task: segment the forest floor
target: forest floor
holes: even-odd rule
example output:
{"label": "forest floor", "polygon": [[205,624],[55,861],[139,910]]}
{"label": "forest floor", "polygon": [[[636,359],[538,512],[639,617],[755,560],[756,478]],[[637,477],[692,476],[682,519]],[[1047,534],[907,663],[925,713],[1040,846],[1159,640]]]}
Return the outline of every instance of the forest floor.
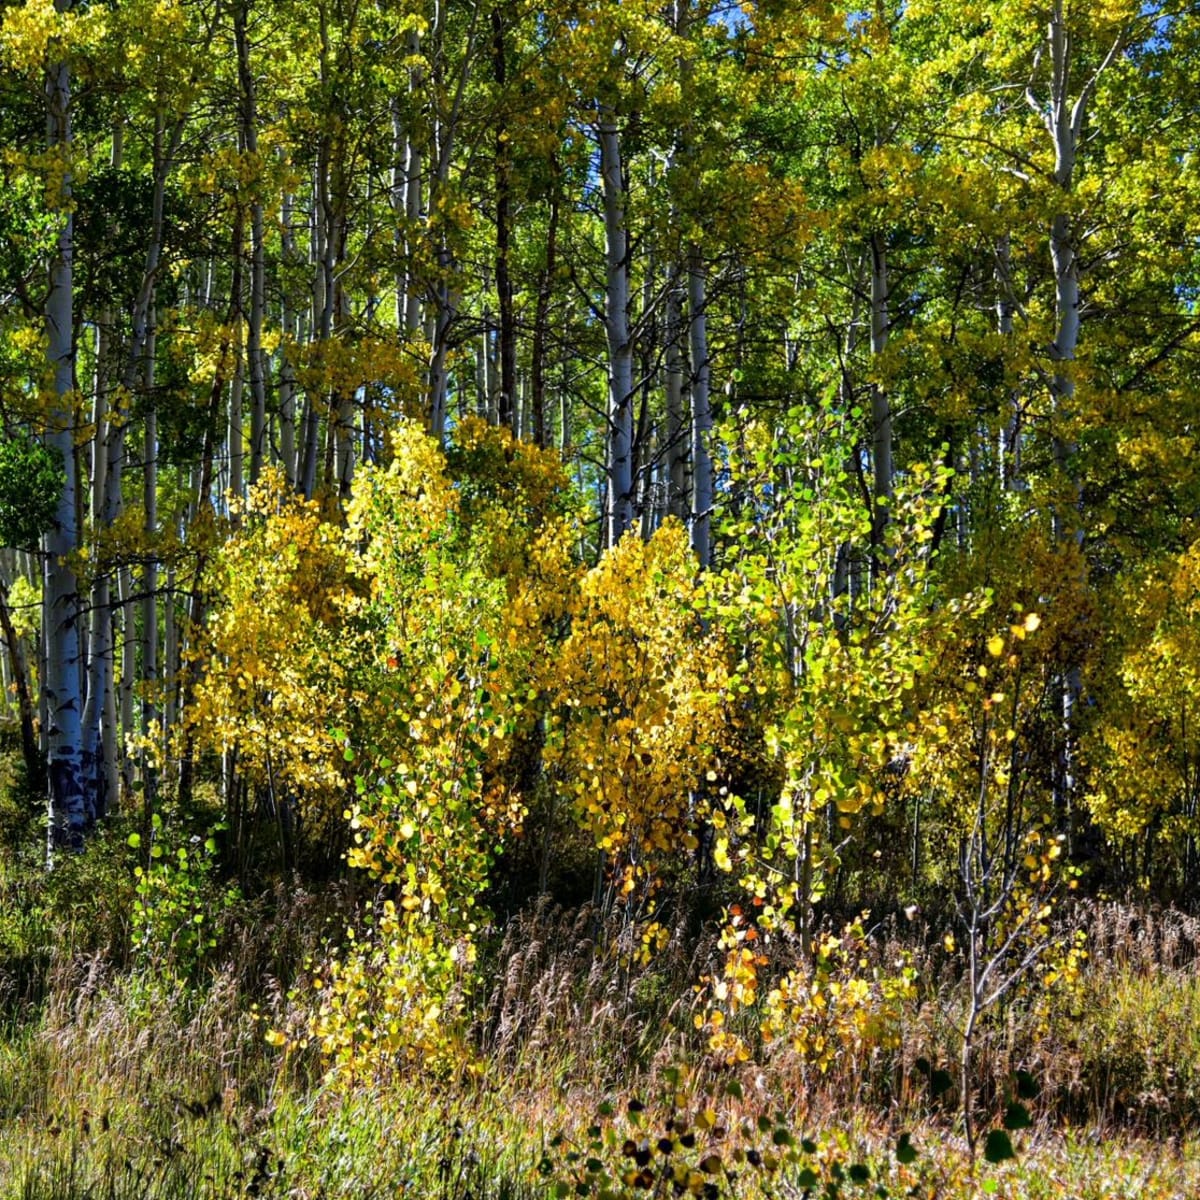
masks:
{"label": "forest floor", "polygon": [[[0,1051],[0,1195],[33,1200],[128,1200],[255,1197],[427,1197],[439,1200],[494,1200],[575,1195],[958,1197],[1186,1199],[1200,1194],[1200,1145],[1193,1136],[1153,1139],[1127,1131],[1039,1124],[1014,1138],[1017,1158],[997,1165],[969,1157],[952,1121],[927,1119],[904,1125],[868,1107],[810,1111],[796,1094],[773,1094],[768,1080],[748,1072],[744,1100],[697,1095],[663,1096],[663,1075],[622,1082],[583,1078],[575,1064],[571,1081],[554,1087],[543,1063],[485,1069],[481,1076],[456,1082],[396,1081],[386,1088],[302,1086],[296,1071],[270,1065],[256,1046],[252,1022],[231,1030],[223,998],[215,994],[186,1016],[159,997],[148,1011],[127,985],[109,986],[75,1007],[62,995],[44,1021],[11,1029]],[[629,1101],[647,1095],[643,1112],[630,1114]],[[669,1157],[658,1146],[664,1136],[674,1143]]]}
{"label": "forest floor", "polygon": [[921,949],[931,932],[890,924],[877,939],[879,960],[907,953],[920,975],[902,1046],[858,1052],[850,1038],[821,1071],[787,1048],[762,1049],[734,1068],[712,1060],[692,1018],[703,946],[673,946],[642,967],[619,954],[620,928],[593,940],[595,916],[545,905],[522,912],[487,947],[488,993],[468,998],[461,1056],[453,1067],[399,1059],[389,1079],[329,1073],[315,1051],[296,1040],[273,1046],[270,1030],[299,1028],[314,1003],[303,974],[344,916],[336,886],[322,895],[292,887],[228,907],[219,937],[196,947],[186,973],[177,959],[147,956],[132,937],[137,896],[125,862],[104,839],[48,877],[38,869],[36,845],[0,818],[0,1195],[33,1200],[195,1200],[426,1197],[430,1200],[517,1200],[561,1196],[845,1197],[1186,1198],[1200,1196],[1200,923],[1185,914],[1096,901],[1081,912],[1092,953],[1070,999],[1014,1004],[981,1040],[975,1068],[977,1145],[969,1154],[947,1066],[954,1062],[959,983]]}
{"label": "forest floor", "polygon": [[[263,1009],[288,998],[249,994],[228,965],[200,987],[121,968],[96,955],[52,963],[38,1002],[10,1005],[0,1045],[0,1195],[33,1200],[182,1200],[204,1197],[352,1198],[414,1196],[450,1200],[555,1196],[963,1196],[1181,1199],[1200,1195],[1200,1138],[1163,1095],[1110,1096],[1108,1117],[1097,1110],[1072,1124],[1048,1103],[1031,1102],[1032,1125],[1010,1135],[1016,1157],[997,1163],[967,1152],[958,1115],[912,1095],[881,1104],[871,1078],[808,1077],[785,1057],[724,1071],[687,1064],[691,1050],[669,1021],[648,1029],[655,1005],[589,996],[586,977],[565,985],[553,1017],[546,1006],[510,1037],[493,1028],[467,1070],[437,1079],[405,1067],[385,1083],[322,1079],[320,1064],[308,1050],[276,1050],[264,1039]],[[1141,1015],[1184,1019],[1163,993]],[[1134,1069],[1112,1056],[1109,1081]]]}

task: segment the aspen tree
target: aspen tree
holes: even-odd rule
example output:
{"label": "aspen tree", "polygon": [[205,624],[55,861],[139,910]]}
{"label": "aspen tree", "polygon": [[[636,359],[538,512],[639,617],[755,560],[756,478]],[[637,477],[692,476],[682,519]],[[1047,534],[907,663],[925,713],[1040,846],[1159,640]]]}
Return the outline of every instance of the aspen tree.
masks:
{"label": "aspen tree", "polygon": [[[74,220],[71,205],[72,96],[70,63],[64,54],[46,67],[45,84],[48,147],[53,159],[56,185],[52,196],[58,224],[56,243],[49,265],[49,286],[45,307],[47,356],[53,372],[55,400],[47,443],[62,459],[64,479],[54,526],[45,538],[45,601],[46,675],[44,687],[47,702],[50,804],[48,831],[49,855],[57,848],[80,849],[87,829],[97,815],[84,778],[82,715],[83,696],[78,634],[79,591],[72,558],[80,543],[77,522],[77,471],[74,441],[76,413],[74,323]],[[70,12],[70,0],[60,0],[59,12]]]}

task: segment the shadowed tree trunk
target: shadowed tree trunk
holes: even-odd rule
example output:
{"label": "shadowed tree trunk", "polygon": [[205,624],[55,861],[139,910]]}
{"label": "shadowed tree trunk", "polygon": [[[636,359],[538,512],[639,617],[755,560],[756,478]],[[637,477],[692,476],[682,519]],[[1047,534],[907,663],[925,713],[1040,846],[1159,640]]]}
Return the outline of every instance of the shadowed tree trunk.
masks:
{"label": "shadowed tree trunk", "polygon": [[[47,442],[60,456],[65,477],[53,528],[45,535],[44,584],[46,657],[45,693],[47,725],[49,798],[48,857],[51,862],[55,848],[81,849],[89,823],[95,818],[94,806],[85,791],[82,757],[82,681],[80,667],[78,586],[72,563],[78,544],[77,505],[77,466],[74,441],[73,395],[75,366],[73,335],[73,219],[71,208],[72,177],[69,168],[62,171],[57,203],[59,229],[49,268],[49,288],[45,305],[47,355],[53,374],[56,403],[50,415]],[[69,163],[71,140],[71,80],[66,61],[50,65],[46,81],[48,147],[51,155],[60,155]]]}

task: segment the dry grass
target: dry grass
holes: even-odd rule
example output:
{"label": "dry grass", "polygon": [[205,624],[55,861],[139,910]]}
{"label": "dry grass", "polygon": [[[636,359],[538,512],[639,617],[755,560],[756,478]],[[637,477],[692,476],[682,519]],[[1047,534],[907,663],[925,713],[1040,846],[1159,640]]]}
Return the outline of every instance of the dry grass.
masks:
{"label": "dry grass", "polygon": [[[298,1024],[310,999],[294,982],[340,932],[356,899],[348,888],[316,895],[288,888],[224,914],[218,948],[202,976],[186,983],[129,964],[112,914],[96,901],[73,930],[60,924],[45,894],[33,895],[20,873],[0,874],[8,906],[0,962],[6,1030],[0,1038],[0,1195],[42,1200],[420,1195],[445,1200],[532,1197],[577,1181],[597,1124],[610,1128],[634,1096],[645,1101],[647,1129],[713,1107],[727,1138],[722,1152],[758,1147],[760,1118],[814,1140],[819,1149],[802,1157],[826,1188],[836,1164],[868,1167],[871,1187],[842,1180],[839,1194],[977,1195],[985,1182],[1001,1197],[1180,1197],[1200,1194],[1197,1147],[1189,1140],[1200,1112],[1200,921],[1182,914],[1107,903],[1080,909],[1092,956],[1077,991],[1048,1005],[1036,989],[1018,994],[985,1030],[978,1074],[982,1100],[997,1115],[1015,1069],[1032,1070],[1042,1086],[1017,1164],[973,1168],[962,1148],[953,1093],[935,1101],[917,1061],[945,1065],[955,1056],[961,982],[935,931],[896,918],[875,926],[849,971],[887,971],[908,960],[919,974],[918,997],[905,1011],[899,1049],[845,1048],[825,1073],[783,1048],[732,1071],[710,1060],[693,1022],[697,980],[713,967],[717,949],[679,920],[666,950],[639,966],[637,928],[621,917],[539,903],[508,922],[489,954],[491,987],[480,992],[474,1030],[480,1068],[457,1079],[405,1079],[383,1091],[322,1089],[318,1064],[304,1053],[279,1054],[264,1043],[264,1027]],[[721,1195],[758,1196],[765,1179],[748,1171]],[[907,1130],[922,1150],[915,1164],[896,1161],[896,1139]],[[767,1181],[771,1195],[800,1195],[794,1163],[792,1181]],[[618,1116],[597,1116],[607,1098]]]}

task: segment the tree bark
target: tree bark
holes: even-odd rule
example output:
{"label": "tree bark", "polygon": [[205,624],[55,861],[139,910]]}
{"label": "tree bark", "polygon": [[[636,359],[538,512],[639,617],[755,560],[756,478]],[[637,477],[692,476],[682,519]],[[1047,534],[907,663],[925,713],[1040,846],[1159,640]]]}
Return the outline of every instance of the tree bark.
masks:
{"label": "tree bark", "polygon": [[[420,143],[411,130],[406,140],[404,209],[405,219],[405,261],[403,331],[412,339],[421,329],[421,293],[416,268],[418,232],[422,216],[422,197],[424,166],[424,153]],[[414,28],[407,33],[406,48],[410,61],[416,62],[421,52],[420,33]],[[410,97],[418,93],[424,82],[424,71],[417,66],[409,73],[409,87]]]}
{"label": "tree bark", "polygon": [[556,162],[552,162],[553,178],[546,241],[546,263],[540,277],[536,304],[531,353],[531,399],[534,442],[541,448],[549,446],[546,395],[547,349],[550,309],[557,262],[557,249],[560,203],[558,191],[558,171]]}
{"label": "tree bark", "polygon": [[[1022,488],[1021,472],[1022,446],[1021,415],[1018,398],[1014,395],[1010,400],[1008,413],[1000,434],[999,469],[1000,485],[1003,490],[1016,491]],[[1011,338],[1013,331],[1014,301],[1012,294],[1011,255],[1011,237],[1006,233],[997,239],[995,277],[997,293],[996,306],[996,331],[1004,338]]]}
{"label": "tree bark", "polygon": [[[264,460],[266,424],[266,389],[262,337],[265,303],[265,250],[263,205],[257,194],[251,204],[251,271],[246,353],[251,396],[250,455],[249,479],[252,484],[258,480]],[[249,0],[239,0],[234,9],[234,28],[238,65],[242,143],[244,151],[253,158],[258,154],[258,124],[256,83],[251,69],[249,40],[247,30]]]}
{"label": "tree bark", "polygon": [[49,800],[48,861],[52,862],[55,848],[80,849],[95,812],[85,789],[82,759],[82,685],[78,636],[79,594],[72,559],[78,547],[77,502],[77,463],[74,444],[75,418],[73,407],[75,360],[73,337],[73,218],[71,210],[72,178],[69,167],[71,139],[71,80],[66,61],[49,66],[46,82],[48,144],[51,154],[62,155],[65,161],[56,202],[59,228],[49,267],[49,287],[45,308],[48,360],[53,373],[56,402],[50,416],[47,443],[61,456],[64,480],[53,527],[45,536],[44,578],[46,659],[44,686],[47,714]]}
{"label": "tree bark", "polygon": [[[151,548],[144,568],[142,610],[142,671],[143,693],[141,708],[141,725],[143,738],[149,743],[159,735],[159,719],[156,698],[160,680],[158,660],[158,564]],[[157,493],[158,455],[157,414],[152,402],[146,413],[144,438],[145,444],[143,483],[144,531],[148,543],[152,548],[158,533]],[[156,791],[156,779],[151,755],[144,750],[142,756],[143,803],[148,813]],[[126,637],[132,638],[132,628],[128,628]],[[147,370],[153,369],[152,355]]]}
{"label": "tree bark", "polygon": [[707,298],[705,274],[698,248],[693,246],[689,254],[688,279],[691,365],[692,443],[692,546],[703,568],[708,568],[711,560],[711,515],[713,503],[713,485],[711,459],[708,444],[712,424],[710,401],[710,368],[707,331]]}
{"label": "tree bark", "polygon": [[[871,388],[873,488],[874,511],[871,537],[875,548],[881,546],[889,518],[889,508],[893,492],[892,415],[889,395],[885,387],[876,380]],[[881,355],[887,347],[890,330],[888,262],[886,242],[882,234],[872,235],[870,247],[871,273],[870,283],[871,327],[870,349],[873,359]]]}
{"label": "tree bark", "polygon": [[[1065,208],[1052,218],[1050,230],[1050,253],[1055,279],[1056,331],[1049,355],[1053,363],[1052,393],[1054,426],[1053,449],[1056,465],[1069,486],[1070,502],[1066,506],[1055,497],[1052,517],[1054,541],[1060,545],[1070,542],[1082,548],[1084,534],[1081,510],[1082,489],[1074,460],[1076,447],[1069,431],[1074,415],[1075,384],[1071,366],[1076,356],[1080,334],[1080,291],[1079,268],[1071,220]],[[1071,191],[1086,94],[1072,107],[1069,96],[1070,43],[1061,0],[1056,0],[1048,28],[1051,69],[1051,94],[1046,123],[1055,148],[1054,182],[1065,195]],[[1058,684],[1061,736],[1055,783],[1056,802],[1069,824],[1075,786],[1076,710],[1083,686],[1078,662],[1066,663]]]}
{"label": "tree bark", "polygon": [[[296,413],[295,409],[296,387],[295,370],[290,351],[289,338],[295,335],[296,344],[300,342],[300,329],[294,325],[286,287],[281,300],[280,322],[284,337],[280,350],[279,389],[279,456],[288,484],[293,487],[297,485],[298,470],[296,444]],[[289,264],[294,258],[295,252],[291,224],[291,196],[284,198],[282,213],[282,250],[284,262]]]}
{"label": "tree bark", "polygon": [[666,443],[667,471],[667,512],[682,521],[688,521],[690,514],[690,500],[688,488],[688,462],[690,455],[690,435],[684,407],[685,359],[683,351],[684,330],[683,305],[684,286],[677,267],[672,267],[672,277],[668,284],[666,301],[665,356]]}
{"label": "tree bark", "polygon": [[[497,125],[494,142],[494,180],[496,211],[496,239],[495,270],[499,325],[499,365],[500,369],[499,424],[509,426],[517,434],[518,418],[516,400],[516,368],[517,352],[513,289],[510,270],[511,212],[511,157],[506,123],[501,119]],[[493,78],[502,102],[507,76],[504,18],[498,7],[494,7],[491,14],[493,46]]]}
{"label": "tree bark", "polygon": [[598,130],[606,248],[605,326],[609,360],[609,417],[607,480],[607,543],[614,547],[631,524],[633,497],[632,447],[633,433],[633,348],[629,322],[629,269],[624,187],[620,137],[615,114],[610,107],[601,105]]}

